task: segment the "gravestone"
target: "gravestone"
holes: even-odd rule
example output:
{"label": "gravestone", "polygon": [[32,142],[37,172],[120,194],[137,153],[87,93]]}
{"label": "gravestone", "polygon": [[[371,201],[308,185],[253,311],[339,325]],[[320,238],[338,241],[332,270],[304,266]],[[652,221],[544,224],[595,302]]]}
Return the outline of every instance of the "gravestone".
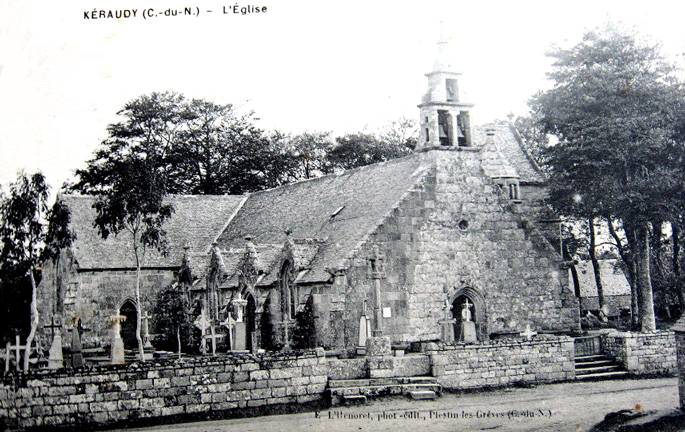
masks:
{"label": "gravestone", "polygon": [[125,356],[124,345],[123,341],[121,337],[121,322],[126,321],[126,316],[122,315],[116,315],[109,318],[113,326],[113,337],[111,349],[111,364],[125,364]]}
{"label": "gravestone", "polygon": [[240,294],[238,294],[236,299],[231,301],[234,310],[235,320],[233,327],[232,340],[233,344],[232,349],[238,351],[243,351],[247,349],[247,331],[246,324],[243,319],[244,313],[244,309],[248,301],[241,298]]}
{"label": "gravestone", "polygon": [[74,316],[73,320],[73,324],[71,338],[71,367],[76,368],[80,368],[84,366],[84,360],[82,352],[82,347],[80,331],[80,318]]}
{"label": "gravestone", "polygon": [[469,303],[468,299],[466,299],[463,305],[462,314],[462,320],[459,341],[467,343],[473,343],[477,342],[477,337],[475,323],[471,319],[471,313],[469,309],[474,304]]}

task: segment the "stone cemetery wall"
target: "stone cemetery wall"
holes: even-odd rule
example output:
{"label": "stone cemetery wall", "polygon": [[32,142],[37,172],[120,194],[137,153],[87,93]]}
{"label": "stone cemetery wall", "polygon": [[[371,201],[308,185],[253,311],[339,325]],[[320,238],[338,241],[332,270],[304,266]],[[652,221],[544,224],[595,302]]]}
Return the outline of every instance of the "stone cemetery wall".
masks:
{"label": "stone cemetery wall", "polygon": [[540,383],[570,380],[575,378],[573,338],[559,337],[546,340],[520,341],[507,341],[476,345],[441,345],[429,350],[431,357],[433,374],[444,387],[452,389],[464,389],[506,386],[521,383]]}
{"label": "stone cemetery wall", "polygon": [[109,366],[87,371],[60,373],[45,371],[5,376],[0,383],[0,425],[10,429],[66,425],[74,426],[92,424],[104,425],[135,421],[141,419],[180,416],[201,416],[210,412],[214,414],[238,409],[283,404],[321,401],[328,380],[326,360],[322,348],[315,351],[261,356],[246,355],[206,359],[185,359],[176,361],[139,363],[121,367]]}
{"label": "stone cemetery wall", "polygon": [[674,332],[669,330],[664,330],[646,333],[630,332],[610,332],[602,336],[602,346],[605,353],[618,359],[626,370],[636,374],[647,375],[655,374],[664,375],[669,375],[676,372],[676,344]]}

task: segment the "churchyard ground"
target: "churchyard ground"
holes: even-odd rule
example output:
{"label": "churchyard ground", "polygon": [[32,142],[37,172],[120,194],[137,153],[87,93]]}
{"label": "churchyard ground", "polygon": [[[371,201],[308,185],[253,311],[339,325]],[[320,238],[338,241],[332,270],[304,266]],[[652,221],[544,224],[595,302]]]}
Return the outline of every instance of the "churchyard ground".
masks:
{"label": "churchyard ground", "polygon": [[[213,432],[248,431],[269,432],[298,431],[393,431],[408,430],[453,431],[457,430],[472,431],[488,430],[503,431],[588,431],[603,420],[608,413],[631,409],[653,414],[642,419],[651,421],[656,416],[672,413],[678,408],[678,395],[677,378],[660,378],[589,382],[573,382],[525,388],[515,387],[490,391],[446,394],[434,401],[413,401],[401,398],[388,398],[371,401],[367,404],[347,407],[336,407],[316,412],[158,426],[126,431]],[[685,430],[685,422],[682,427],[668,430]]]}

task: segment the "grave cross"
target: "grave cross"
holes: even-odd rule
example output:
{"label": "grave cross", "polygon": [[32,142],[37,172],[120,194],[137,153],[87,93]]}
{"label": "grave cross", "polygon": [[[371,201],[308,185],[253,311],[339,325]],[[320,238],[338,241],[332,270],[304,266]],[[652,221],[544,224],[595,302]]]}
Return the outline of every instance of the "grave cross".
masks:
{"label": "grave cross", "polygon": [[51,320],[51,324],[47,325],[44,325],[44,328],[47,328],[51,330],[53,339],[55,337],[56,329],[60,329],[62,328],[62,324],[60,319],[55,317],[56,316],[52,316]]}
{"label": "grave cross", "polygon": [[206,339],[210,339],[212,347],[212,355],[215,356],[216,354],[216,339],[224,338],[224,334],[216,334],[214,325],[210,325],[210,334],[203,337]]}
{"label": "grave cross", "polygon": [[536,335],[537,335],[537,332],[532,331],[530,327],[530,324],[528,324],[527,323],[525,332],[520,333],[520,335],[524,337],[529,341]]}
{"label": "grave cross", "polygon": [[16,334],[15,342],[16,340],[14,347],[8,342],[6,346],[6,366],[5,370],[8,371],[9,369],[9,363],[10,355],[11,351],[15,351],[16,356],[15,361],[15,366],[17,371],[19,371],[20,357],[21,351],[27,347],[24,345],[20,345],[20,336]]}
{"label": "grave cross", "polygon": [[200,315],[193,324],[200,329],[201,333],[201,342],[202,340],[201,352],[204,354],[207,350],[205,337],[207,328],[210,326],[211,322],[207,319],[204,308]]}

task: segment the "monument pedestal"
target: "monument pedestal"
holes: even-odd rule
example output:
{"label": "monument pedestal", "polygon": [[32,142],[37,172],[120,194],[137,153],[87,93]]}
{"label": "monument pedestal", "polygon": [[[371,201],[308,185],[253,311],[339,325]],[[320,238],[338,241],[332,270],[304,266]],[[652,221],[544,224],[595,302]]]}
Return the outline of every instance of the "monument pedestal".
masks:
{"label": "monument pedestal", "polygon": [[391,347],[390,338],[385,336],[373,336],[366,339],[366,355],[374,357],[385,356],[390,356],[392,351],[391,352]]}
{"label": "monument pedestal", "polygon": [[458,341],[468,343],[473,343],[477,342],[477,337],[475,323],[472,321],[463,321],[461,327],[460,336]]}
{"label": "monument pedestal", "polygon": [[64,360],[63,353],[61,332],[57,330],[54,335],[51,347],[50,346],[49,354],[48,369],[59,369],[64,367]]}

